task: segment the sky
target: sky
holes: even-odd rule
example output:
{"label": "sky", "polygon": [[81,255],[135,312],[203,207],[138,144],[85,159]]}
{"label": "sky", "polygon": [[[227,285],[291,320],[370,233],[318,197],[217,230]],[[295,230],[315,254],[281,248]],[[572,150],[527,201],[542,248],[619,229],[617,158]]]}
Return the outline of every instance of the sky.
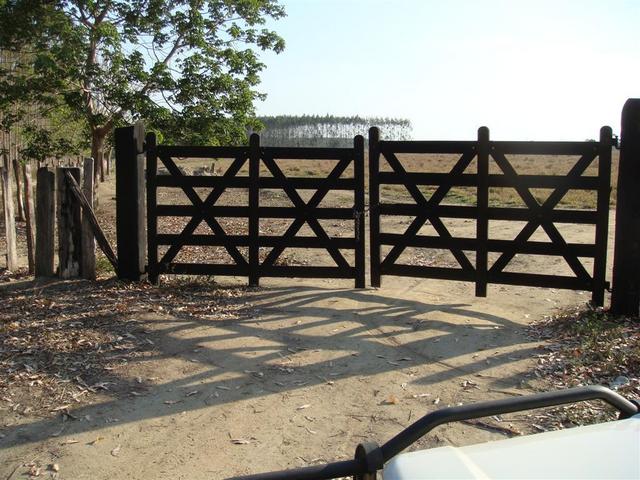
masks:
{"label": "sky", "polygon": [[256,105],[258,115],[299,114],[321,114],[399,117],[412,120],[414,140],[474,139],[479,126],[488,126],[494,140],[582,140],[597,137],[601,126],[608,125],[619,133],[621,108],[628,97],[640,97],[640,0],[555,0],[511,0],[284,0],[287,17],[267,24],[286,40],[286,49],[279,55],[269,52],[260,56],[265,64],[260,89],[268,98]]}

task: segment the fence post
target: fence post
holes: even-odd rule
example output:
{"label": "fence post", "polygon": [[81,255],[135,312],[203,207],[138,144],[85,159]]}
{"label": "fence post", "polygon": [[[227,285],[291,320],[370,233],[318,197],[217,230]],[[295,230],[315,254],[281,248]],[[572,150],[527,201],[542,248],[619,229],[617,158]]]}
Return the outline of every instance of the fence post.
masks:
{"label": "fence post", "polygon": [[140,121],[133,126],[115,129],[116,210],[117,245],[118,263],[118,278],[135,281],[139,281],[144,277],[145,267],[146,234],[145,229],[145,184],[144,165],[145,161],[144,138],[144,125]]}
{"label": "fence post", "polygon": [[364,173],[364,139],[362,135],[359,135],[354,138],[354,171],[355,191],[354,214],[355,239],[356,243],[355,250],[355,269],[356,273],[355,284],[355,288],[365,288],[365,224]]}
{"label": "fence post", "polygon": [[34,235],[35,209],[33,195],[33,185],[31,173],[31,167],[28,159],[22,166],[22,171],[24,179],[24,197],[26,224],[26,229],[27,251],[29,273],[34,275],[35,269],[35,252],[34,243],[35,245]]}
{"label": "fence post", "polygon": [[257,287],[259,284],[259,224],[260,220],[259,215],[259,182],[260,160],[260,139],[259,135],[254,133],[250,136],[249,151],[249,174],[250,178],[249,199],[249,286]]}
{"label": "fence post", "polygon": [[37,172],[36,197],[36,233],[35,256],[35,277],[50,277],[54,275],[54,246],[55,224],[55,174],[47,167],[40,167]]}
{"label": "fence post", "polygon": [[156,185],[157,169],[157,161],[156,138],[155,133],[151,132],[146,135],[146,147],[147,151],[146,168],[146,198],[148,211],[147,214],[147,240],[148,266],[147,270],[149,282],[155,284],[159,284],[158,261],[157,222],[157,189]]}
{"label": "fence post", "polygon": [[71,189],[65,177],[65,171],[68,171],[79,183],[80,179],[80,168],[69,168],[61,167],[56,170],[57,197],[58,241],[58,254],[59,266],[58,277],[65,279],[78,277],[80,273],[81,257],[81,207],[72,194]]}
{"label": "fence post", "polygon": [[[81,274],[84,279],[94,280],[96,277],[96,259],[95,238],[91,224],[87,215],[82,215],[82,257]],[[92,157],[84,158],[83,165],[83,178],[82,189],[87,201],[92,209],[94,204],[94,161]]]}
{"label": "fence post", "polygon": [[379,177],[378,179],[380,154],[379,147],[379,139],[380,135],[378,127],[371,127],[369,130],[369,199],[370,221],[370,250],[371,286],[380,288],[381,284],[380,257],[380,245],[379,192]]}
{"label": "fence post", "polygon": [[598,172],[599,184],[597,192],[597,213],[595,243],[596,255],[594,260],[593,275],[592,302],[594,306],[603,306],[606,284],[607,245],[608,239],[611,184],[611,161],[612,139],[612,128],[604,125],[600,130],[600,136],[598,146]]}
{"label": "fence post", "polygon": [[615,314],[638,316],[640,307],[640,196],[638,192],[640,185],[640,99],[627,99],[622,111],[621,132],[621,147],[620,151],[617,193],[612,295],[611,306],[611,312]]}
{"label": "fence post", "polygon": [[477,139],[477,154],[478,158],[477,171],[477,214],[476,235],[477,239],[476,256],[476,277],[475,294],[479,297],[487,297],[487,291],[488,224],[489,174],[490,135],[489,129],[485,126],[478,128]]}
{"label": "fence post", "polygon": [[2,189],[5,234],[7,254],[6,255],[6,266],[8,270],[15,271],[18,267],[17,245],[15,223],[15,214],[13,200],[13,194],[11,186],[10,166],[10,162],[5,162],[5,166],[0,168],[0,181]]}

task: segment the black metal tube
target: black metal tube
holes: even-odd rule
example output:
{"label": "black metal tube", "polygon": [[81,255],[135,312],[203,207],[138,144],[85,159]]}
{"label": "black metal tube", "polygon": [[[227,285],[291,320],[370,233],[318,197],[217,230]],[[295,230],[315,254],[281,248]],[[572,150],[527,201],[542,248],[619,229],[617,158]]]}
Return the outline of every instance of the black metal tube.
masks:
{"label": "black metal tube", "polygon": [[630,416],[638,413],[638,407],[618,394],[602,386],[586,386],[561,391],[547,392],[533,395],[494,401],[490,401],[442,409],[431,413],[421,418],[384,444],[381,448],[385,462],[389,460],[433,429],[441,424],[470,419],[546,407],[597,399],[602,400],[611,405],[626,416]]}
{"label": "black metal tube", "polygon": [[227,480],[327,480],[336,478],[353,476],[360,473],[364,473],[364,468],[363,464],[355,460],[350,460],[338,462],[275,472],[270,472],[246,476],[228,478]]}

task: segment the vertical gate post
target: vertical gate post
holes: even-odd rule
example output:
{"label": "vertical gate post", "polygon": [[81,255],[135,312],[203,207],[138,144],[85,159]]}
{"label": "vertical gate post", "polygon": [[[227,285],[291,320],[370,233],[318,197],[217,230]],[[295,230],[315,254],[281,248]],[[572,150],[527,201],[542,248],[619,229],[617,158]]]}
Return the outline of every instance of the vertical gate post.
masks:
{"label": "vertical gate post", "polygon": [[144,198],[145,186],[144,165],[145,161],[144,150],[144,125],[138,121],[135,126],[119,128],[115,129],[116,177],[116,213],[118,272],[118,278],[127,280],[138,281],[143,278],[145,270],[145,250],[146,246],[145,231],[145,203]]}
{"label": "vertical gate post", "polygon": [[355,288],[365,288],[365,230],[364,199],[364,140],[363,136],[359,135],[354,138],[354,166],[355,196],[354,209],[355,207],[354,223],[356,240],[355,253],[355,267],[356,273]]}
{"label": "vertical gate post", "polygon": [[40,167],[37,172],[36,197],[36,206],[35,221],[36,225],[35,258],[35,277],[52,277],[54,274],[54,250],[55,228],[55,173],[47,167]]}
{"label": "vertical gate post", "polygon": [[254,133],[250,136],[249,149],[249,175],[250,179],[249,198],[249,286],[256,287],[259,285],[259,224],[260,220],[259,215],[259,182],[260,160],[260,139],[259,135]]}
{"label": "vertical gate post", "polygon": [[606,283],[607,246],[608,236],[611,181],[611,160],[612,138],[612,128],[605,126],[600,129],[600,136],[598,146],[598,173],[599,183],[597,193],[597,213],[595,243],[595,252],[593,276],[594,283],[592,289],[592,304],[596,306],[603,306]]}
{"label": "vertical gate post", "polygon": [[379,194],[379,176],[378,178],[380,156],[379,141],[380,135],[378,127],[371,127],[369,130],[369,199],[370,221],[370,253],[371,285],[374,287],[381,287],[380,256],[380,229],[379,206],[380,199]]}
{"label": "vertical gate post", "polygon": [[621,134],[621,147],[619,159],[617,194],[612,296],[611,307],[611,312],[615,314],[638,316],[640,307],[640,143],[640,99],[628,99],[622,111]]}
{"label": "vertical gate post", "polygon": [[157,190],[156,186],[157,166],[156,141],[155,133],[151,132],[146,137],[147,160],[146,158],[146,180],[147,184],[146,189],[147,197],[147,226],[148,278],[150,283],[157,284],[159,279],[158,268],[158,253],[157,230]]}
{"label": "vertical gate post", "polygon": [[76,167],[66,168],[59,167],[56,172],[57,196],[58,244],[58,262],[59,266],[58,275],[61,279],[77,278],[80,274],[82,252],[81,243],[81,206],[75,199],[65,175],[67,171],[73,176],[76,182],[80,182],[80,169]]}
{"label": "vertical gate post", "polygon": [[[84,279],[95,280],[96,276],[96,259],[95,238],[91,224],[87,215],[83,215],[82,222],[82,257],[81,274]],[[92,209],[94,208],[94,159],[90,157],[83,159],[83,181],[82,185],[84,194],[87,201]]]}
{"label": "vertical gate post", "polygon": [[476,250],[476,275],[475,294],[479,297],[486,297],[487,293],[487,267],[488,245],[488,208],[489,186],[488,178],[489,172],[489,160],[490,138],[489,129],[485,126],[478,128],[477,154],[478,158],[477,171],[477,210],[476,239],[477,243]]}

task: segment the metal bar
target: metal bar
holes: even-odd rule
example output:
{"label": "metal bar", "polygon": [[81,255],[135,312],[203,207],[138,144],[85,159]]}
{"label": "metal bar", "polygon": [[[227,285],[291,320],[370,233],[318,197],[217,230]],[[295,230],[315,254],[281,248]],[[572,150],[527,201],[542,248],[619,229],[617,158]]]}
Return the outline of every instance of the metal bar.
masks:
{"label": "metal bar", "polygon": [[313,466],[281,471],[229,478],[228,480],[328,480],[343,477],[348,477],[365,472],[364,464],[355,460],[344,461],[321,465]]}
{"label": "metal bar", "polygon": [[625,415],[631,416],[638,412],[638,407],[618,394],[602,386],[588,386],[559,391],[549,392],[526,396],[453,407],[442,409],[424,416],[383,445],[381,448],[385,462],[389,460],[439,425],[459,421],[540,408],[599,399],[611,405]]}

